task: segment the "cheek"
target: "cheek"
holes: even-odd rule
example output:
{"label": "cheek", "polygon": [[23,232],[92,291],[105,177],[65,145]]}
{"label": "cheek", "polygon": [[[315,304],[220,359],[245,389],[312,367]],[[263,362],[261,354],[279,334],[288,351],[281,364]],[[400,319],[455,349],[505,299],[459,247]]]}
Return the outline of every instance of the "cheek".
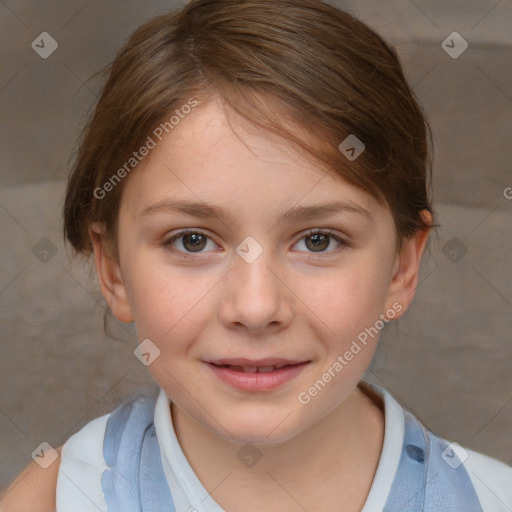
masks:
{"label": "cheek", "polygon": [[386,264],[377,261],[369,255],[365,258],[360,258],[351,265],[343,268],[329,269],[321,277],[296,280],[294,287],[299,286],[297,294],[307,307],[309,316],[313,315],[317,317],[330,336],[335,336],[341,341],[355,336],[365,328],[374,325],[380,314],[384,312],[389,283]]}
{"label": "cheek", "polygon": [[[380,315],[384,312],[387,287],[387,277],[371,259],[367,259],[349,270],[340,270],[330,274],[329,278],[318,280],[315,287],[303,287],[300,294],[308,308],[308,315],[316,329],[315,335],[322,345],[317,373],[306,385],[302,391],[311,399],[311,413],[323,414],[344,399],[359,381],[369,366],[374,355],[383,324],[379,323]],[[313,398],[322,394],[322,400],[317,400]]]}
{"label": "cheek", "polygon": [[218,276],[210,276],[206,273],[194,275],[189,271],[154,262],[141,262],[137,264],[135,258],[136,268],[140,269],[135,273],[131,273],[130,295],[133,306],[135,322],[139,339],[150,338],[163,352],[171,347],[175,350],[180,350],[180,346],[188,339],[194,338],[204,325],[211,312],[211,308],[207,310],[208,301],[207,297],[218,282]]}
{"label": "cheek", "polygon": [[136,307],[135,322],[141,335],[155,338],[155,342],[166,344],[171,342],[175,343],[188,338],[199,332],[212,308],[207,308],[207,297],[211,287],[208,280],[184,280],[183,277],[167,281],[160,276],[153,281],[149,280],[145,281],[136,301]]}

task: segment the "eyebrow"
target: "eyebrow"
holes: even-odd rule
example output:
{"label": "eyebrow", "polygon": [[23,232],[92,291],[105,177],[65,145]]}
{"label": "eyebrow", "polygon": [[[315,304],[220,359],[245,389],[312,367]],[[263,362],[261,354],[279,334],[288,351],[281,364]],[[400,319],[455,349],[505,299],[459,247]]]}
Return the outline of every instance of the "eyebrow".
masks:
{"label": "eyebrow", "polygon": [[[167,199],[156,203],[144,209],[139,217],[142,218],[161,213],[174,214],[197,217],[198,218],[210,218],[215,217],[226,221],[233,222],[240,217],[230,210],[225,211],[220,207],[204,202],[195,202],[180,200]],[[360,215],[373,222],[373,218],[367,210],[351,201],[334,201],[332,202],[320,203],[313,205],[303,205],[295,206],[286,211],[280,213],[277,217],[276,222],[295,220],[306,220],[331,216],[341,213],[348,213]]]}

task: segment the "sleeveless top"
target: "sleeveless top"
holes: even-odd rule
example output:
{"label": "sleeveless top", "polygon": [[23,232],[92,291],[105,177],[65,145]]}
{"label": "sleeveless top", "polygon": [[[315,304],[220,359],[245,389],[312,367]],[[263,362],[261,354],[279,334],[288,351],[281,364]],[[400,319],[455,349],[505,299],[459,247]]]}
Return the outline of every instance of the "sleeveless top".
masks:
{"label": "sleeveless top", "polygon": [[[512,493],[508,489],[508,495],[503,495],[505,479],[509,482],[507,488],[512,487],[512,468],[483,455],[464,449],[437,436],[426,428],[409,412],[401,408],[388,393],[377,386],[369,385],[373,390],[384,398],[386,418],[385,437],[383,451],[371,490],[362,512],[388,512],[403,511],[446,512],[457,511],[472,512],[512,510]],[[97,492],[101,489],[103,501],[90,495],[90,507],[77,508],[76,498],[66,503],[66,487],[69,487],[70,454],[64,445],[57,489],[57,512],[96,510],[114,512],[193,512],[201,510],[224,510],[212,500],[213,508],[199,508],[197,492],[207,497],[206,489],[188,487],[188,497],[176,478],[181,478],[181,468],[185,476],[191,469],[181,457],[181,449],[174,458],[183,466],[171,468],[173,475],[169,478],[169,466],[174,462],[162,456],[159,439],[162,435],[162,423],[155,412],[157,401],[160,416],[165,407],[172,432],[169,438],[177,442],[173,428],[168,398],[161,389],[158,398],[148,396],[124,403],[103,420],[103,440],[96,434],[96,450],[101,446],[102,455],[101,470],[96,472],[96,482],[88,482],[89,487],[96,485]],[[385,450],[390,451],[391,446],[396,455],[393,464],[386,464]],[[498,483],[498,495],[482,477],[493,477],[490,482]],[[79,487],[80,474],[75,473],[73,485]],[[391,429],[399,431],[400,447]],[[477,459],[478,465],[466,463],[470,459]],[[481,477],[474,470],[486,472]],[[164,455],[169,453],[164,444]],[[484,485],[480,485],[475,477],[479,478]],[[393,458],[387,457],[387,463]]]}

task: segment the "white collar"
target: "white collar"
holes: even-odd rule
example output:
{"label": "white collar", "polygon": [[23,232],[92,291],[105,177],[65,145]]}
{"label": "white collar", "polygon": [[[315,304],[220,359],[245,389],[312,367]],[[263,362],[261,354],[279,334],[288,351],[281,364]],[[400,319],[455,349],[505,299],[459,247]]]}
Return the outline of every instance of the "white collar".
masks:
{"label": "white collar", "polygon": [[385,427],[383,445],[375,476],[366,501],[361,512],[379,512],[383,510],[388,498],[401,458],[404,439],[404,433],[405,427],[403,407],[393,398],[389,392],[379,386],[364,381],[377,395],[383,399],[384,407]]}

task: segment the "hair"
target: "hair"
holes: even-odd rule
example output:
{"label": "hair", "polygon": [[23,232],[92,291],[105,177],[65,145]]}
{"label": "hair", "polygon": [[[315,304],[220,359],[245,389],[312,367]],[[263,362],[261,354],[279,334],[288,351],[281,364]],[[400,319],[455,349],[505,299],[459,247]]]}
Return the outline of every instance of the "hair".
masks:
{"label": "hair", "polygon": [[[121,170],[134,153],[144,146],[150,135],[184,105],[219,97],[226,108],[276,137],[282,137],[297,149],[305,152],[329,172],[366,191],[392,211],[399,249],[405,239],[433,226],[422,215],[423,209],[431,213],[431,132],[421,108],[405,78],[396,51],[368,26],[347,13],[319,0],[192,0],[181,9],[168,12],[148,20],[133,33],[110,64],[100,72],[108,75],[96,105],[82,133],[77,156],[69,179],[64,205],[64,234],[76,253],[90,255],[93,249],[89,233],[91,222],[101,222],[114,257],[118,259],[117,236],[118,214],[123,188],[128,178]],[[357,159],[351,160],[338,147],[351,134],[364,143],[364,150]]]}

